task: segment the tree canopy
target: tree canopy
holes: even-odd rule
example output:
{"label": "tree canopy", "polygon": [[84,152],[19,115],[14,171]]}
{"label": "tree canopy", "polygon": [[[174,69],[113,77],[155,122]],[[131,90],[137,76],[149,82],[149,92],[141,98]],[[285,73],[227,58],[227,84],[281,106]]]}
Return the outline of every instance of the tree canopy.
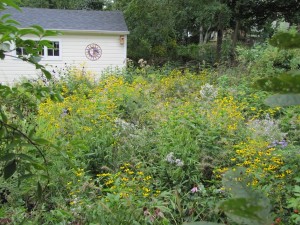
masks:
{"label": "tree canopy", "polygon": [[220,57],[225,31],[232,31],[231,37],[233,48],[240,39],[246,40],[245,36],[255,30],[262,31],[267,23],[269,25],[274,21],[283,20],[292,24],[299,24],[300,18],[300,5],[299,0],[282,1],[280,0],[266,0],[262,1],[252,0],[191,0],[189,1],[183,0],[100,0],[23,0],[20,6],[49,8],[70,9],[107,10],[123,10],[130,32],[128,39],[128,57],[138,60],[139,58],[150,59],[154,62],[163,62],[178,58],[178,48],[192,44],[201,45],[207,43],[213,35],[211,34],[217,34],[218,39],[216,47],[217,61]]}

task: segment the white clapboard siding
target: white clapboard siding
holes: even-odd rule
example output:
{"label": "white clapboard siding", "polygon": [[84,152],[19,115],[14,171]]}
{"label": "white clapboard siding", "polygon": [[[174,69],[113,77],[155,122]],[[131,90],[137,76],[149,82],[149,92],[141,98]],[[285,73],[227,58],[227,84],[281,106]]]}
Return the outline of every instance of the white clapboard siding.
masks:
{"label": "white clapboard siding", "polygon": [[[66,64],[70,66],[84,67],[85,69],[94,73],[98,77],[107,69],[122,68],[126,65],[127,35],[123,35],[125,39],[123,44],[120,43],[120,35],[115,34],[111,35],[107,34],[81,34],[72,33],[74,34],[65,33],[65,34],[54,37],[53,38],[47,37],[47,40],[56,41],[60,41],[61,55],[60,59],[42,59],[39,64],[46,65],[50,72],[55,68],[60,69],[64,68]],[[23,77],[28,77],[32,78],[37,76],[40,71],[35,70],[35,67],[18,59],[6,56],[5,60],[0,60],[0,83],[9,84],[19,80]],[[101,58],[95,61],[91,61],[86,57],[85,52],[86,46],[92,43],[98,44],[102,50],[102,54]],[[28,35],[27,39],[37,39]],[[16,55],[15,51],[9,54]]]}

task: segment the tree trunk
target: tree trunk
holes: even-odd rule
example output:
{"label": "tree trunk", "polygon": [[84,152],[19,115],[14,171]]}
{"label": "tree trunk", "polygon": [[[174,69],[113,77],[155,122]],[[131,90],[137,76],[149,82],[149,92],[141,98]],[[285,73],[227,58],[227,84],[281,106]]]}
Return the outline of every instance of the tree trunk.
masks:
{"label": "tree trunk", "polygon": [[233,34],[233,41],[232,45],[233,43],[233,48],[235,48],[237,43],[238,38],[239,26],[239,22],[240,21],[236,20],[234,33]]}
{"label": "tree trunk", "polygon": [[216,59],[216,63],[218,63],[219,64],[221,60],[222,43],[223,41],[223,30],[221,29],[220,28],[217,32],[217,44]]}
{"label": "tree trunk", "polygon": [[200,26],[199,31],[199,45],[203,44],[203,26]]}
{"label": "tree trunk", "polygon": [[204,43],[207,43],[209,38],[211,34],[210,29],[211,28],[209,25],[209,27],[206,31],[204,39]]}

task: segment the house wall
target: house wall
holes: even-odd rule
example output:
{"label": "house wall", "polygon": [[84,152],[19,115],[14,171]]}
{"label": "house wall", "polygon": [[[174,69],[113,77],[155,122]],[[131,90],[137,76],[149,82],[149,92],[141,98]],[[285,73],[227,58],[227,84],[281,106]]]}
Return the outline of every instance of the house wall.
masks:
{"label": "house wall", "polygon": [[[45,38],[48,40],[59,41],[61,46],[61,57],[58,59],[42,59],[39,63],[46,66],[47,70],[51,71],[64,68],[66,64],[69,66],[83,67],[87,70],[93,72],[99,78],[105,69],[123,68],[126,64],[127,37],[125,36],[124,44],[120,44],[120,35],[114,34],[77,34],[75,33],[71,34],[67,33],[53,38],[49,37]],[[37,74],[41,72],[34,69],[35,67],[27,63],[15,58],[7,56],[4,60],[0,60],[0,82],[6,84],[11,84],[23,77],[37,77]],[[86,57],[85,52],[86,46],[92,43],[98,44],[102,50],[101,58],[95,61],[91,61]],[[16,55],[15,50],[9,54]],[[28,36],[27,39],[34,39],[36,38]]]}

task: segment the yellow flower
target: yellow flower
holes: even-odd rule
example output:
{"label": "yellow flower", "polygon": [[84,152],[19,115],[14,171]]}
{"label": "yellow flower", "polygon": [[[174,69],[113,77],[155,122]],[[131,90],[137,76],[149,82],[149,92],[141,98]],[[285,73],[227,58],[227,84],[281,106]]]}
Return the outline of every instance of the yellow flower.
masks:
{"label": "yellow flower", "polygon": [[144,198],[145,197],[148,197],[149,195],[149,193],[143,193]]}

